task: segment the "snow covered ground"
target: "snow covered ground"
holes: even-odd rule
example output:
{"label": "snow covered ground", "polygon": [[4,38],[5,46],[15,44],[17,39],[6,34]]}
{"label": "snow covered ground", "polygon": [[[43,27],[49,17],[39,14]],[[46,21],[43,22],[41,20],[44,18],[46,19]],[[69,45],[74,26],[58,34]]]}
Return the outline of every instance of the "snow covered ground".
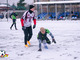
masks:
{"label": "snow covered ground", "polygon": [[[10,27],[12,23],[10,19],[8,22],[4,21],[0,21],[0,50],[5,50],[8,55],[9,53],[9,56],[4,58],[0,58],[0,60],[80,60],[80,22],[79,20],[75,21],[68,20],[64,21],[60,20],[62,21],[37,21],[37,25],[35,29],[33,31],[33,36],[31,40],[31,42],[30,40],[32,46],[28,47],[30,48],[25,48],[24,45],[24,37],[23,39],[24,35],[23,32],[21,28],[21,24],[19,18],[17,21],[17,26],[18,30],[15,30],[13,26],[13,30],[10,30]],[[49,45],[48,46],[49,49],[45,49],[42,45],[42,52],[38,52],[38,44],[37,35],[39,31],[40,27],[44,27],[50,30],[53,34],[57,43],[58,44],[51,43],[53,44]],[[50,41],[51,39],[51,38],[48,34]]]}

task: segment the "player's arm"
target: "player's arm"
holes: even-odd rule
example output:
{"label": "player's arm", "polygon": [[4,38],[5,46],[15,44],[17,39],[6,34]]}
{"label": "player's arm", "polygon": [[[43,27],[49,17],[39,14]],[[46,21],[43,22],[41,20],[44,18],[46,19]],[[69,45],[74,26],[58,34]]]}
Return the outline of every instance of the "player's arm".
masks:
{"label": "player's arm", "polygon": [[24,20],[22,16],[21,21],[22,28],[24,26],[24,22],[23,24]]}
{"label": "player's arm", "polygon": [[16,18],[18,18],[18,14],[16,13],[15,12]]}
{"label": "player's arm", "polygon": [[33,30],[36,26],[36,19],[35,14],[33,18],[34,25],[33,26]]}
{"label": "player's arm", "polygon": [[41,38],[42,40],[41,36],[40,31],[37,36],[37,38],[39,42],[39,50],[37,51],[42,51],[41,46]]}
{"label": "player's arm", "polygon": [[21,24],[23,28],[24,24],[25,23],[23,23],[25,19],[25,14],[26,16],[27,10],[23,15],[21,19]]}
{"label": "player's arm", "polygon": [[51,32],[47,29],[46,28],[46,32],[51,36],[52,40],[54,37]]}
{"label": "player's arm", "polygon": [[39,32],[37,36],[38,39],[42,40],[41,33]]}
{"label": "player's arm", "polygon": [[51,36],[52,40],[52,42],[56,43],[56,42],[52,33],[47,29],[46,28],[46,32]]}
{"label": "player's arm", "polygon": [[12,14],[11,12],[10,17],[12,19],[13,12]]}

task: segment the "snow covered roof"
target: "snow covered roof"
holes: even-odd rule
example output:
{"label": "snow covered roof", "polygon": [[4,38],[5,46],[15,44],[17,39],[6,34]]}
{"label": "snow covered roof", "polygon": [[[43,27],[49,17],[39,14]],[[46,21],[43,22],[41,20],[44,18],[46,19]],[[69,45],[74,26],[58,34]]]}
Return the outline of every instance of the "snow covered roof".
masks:
{"label": "snow covered roof", "polygon": [[[0,7],[7,7],[7,4],[6,3],[2,3],[2,5],[0,2]],[[9,3],[8,6],[9,7],[10,7]]]}
{"label": "snow covered roof", "polygon": [[76,3],[80,3],[80,1],[51,1],[49,2],[36,2],[33,4],[65,4]]}
{"label": "snow covered roof", "polygon": [[7,5],[0,5],[0,7],[7,7]]}

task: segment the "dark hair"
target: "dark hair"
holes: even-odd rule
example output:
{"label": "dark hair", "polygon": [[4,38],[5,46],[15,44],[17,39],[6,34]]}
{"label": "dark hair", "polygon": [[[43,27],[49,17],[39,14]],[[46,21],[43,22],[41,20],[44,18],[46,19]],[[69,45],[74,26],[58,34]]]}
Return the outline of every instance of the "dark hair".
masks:
{"label": "dark hair", "polygon": [[31,9],[35,7],[33,5],[29,5],[29,9]]}

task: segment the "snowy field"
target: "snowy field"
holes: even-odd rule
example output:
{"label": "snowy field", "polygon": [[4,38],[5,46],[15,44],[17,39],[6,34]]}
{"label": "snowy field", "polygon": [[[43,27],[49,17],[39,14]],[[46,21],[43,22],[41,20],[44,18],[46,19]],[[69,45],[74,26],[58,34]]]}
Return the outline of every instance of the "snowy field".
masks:
{"label": "snowy field", "polygon": [[[24,45],[24,36],[21,26],[20,20],[18,18],[17,21],[17,26],[18,30],[15,30],[13,26],[13,30],[10,30],[10,27],[12,23],[10,19],[8,22],[4,21],[5,19],[2,21],[0,21],[0,50],[5,50],[7,55],[8,53],[9,55],[9,56],[4,58],[0,58],[0,60],[80,60],[80,22],[79,20],[75,21],[68,20],[64,21],[60,20],[61,21],[37,21],[37,25],[35,29],[33,31],[33,36],[31,40],[31,42],[30,40],[32,46],[31,46],[27,48]],[[39,31],[40,27],[44,27],[50,30],[53,34],[57,43],[58,44],[51,43],[53,44],[49,45],[48,46],[49,49],[45,49],[42,44],[42,52],[38,52],[38,44],[37,35]],[[48,34],[50,41],[51,39],[51,38]]]}

